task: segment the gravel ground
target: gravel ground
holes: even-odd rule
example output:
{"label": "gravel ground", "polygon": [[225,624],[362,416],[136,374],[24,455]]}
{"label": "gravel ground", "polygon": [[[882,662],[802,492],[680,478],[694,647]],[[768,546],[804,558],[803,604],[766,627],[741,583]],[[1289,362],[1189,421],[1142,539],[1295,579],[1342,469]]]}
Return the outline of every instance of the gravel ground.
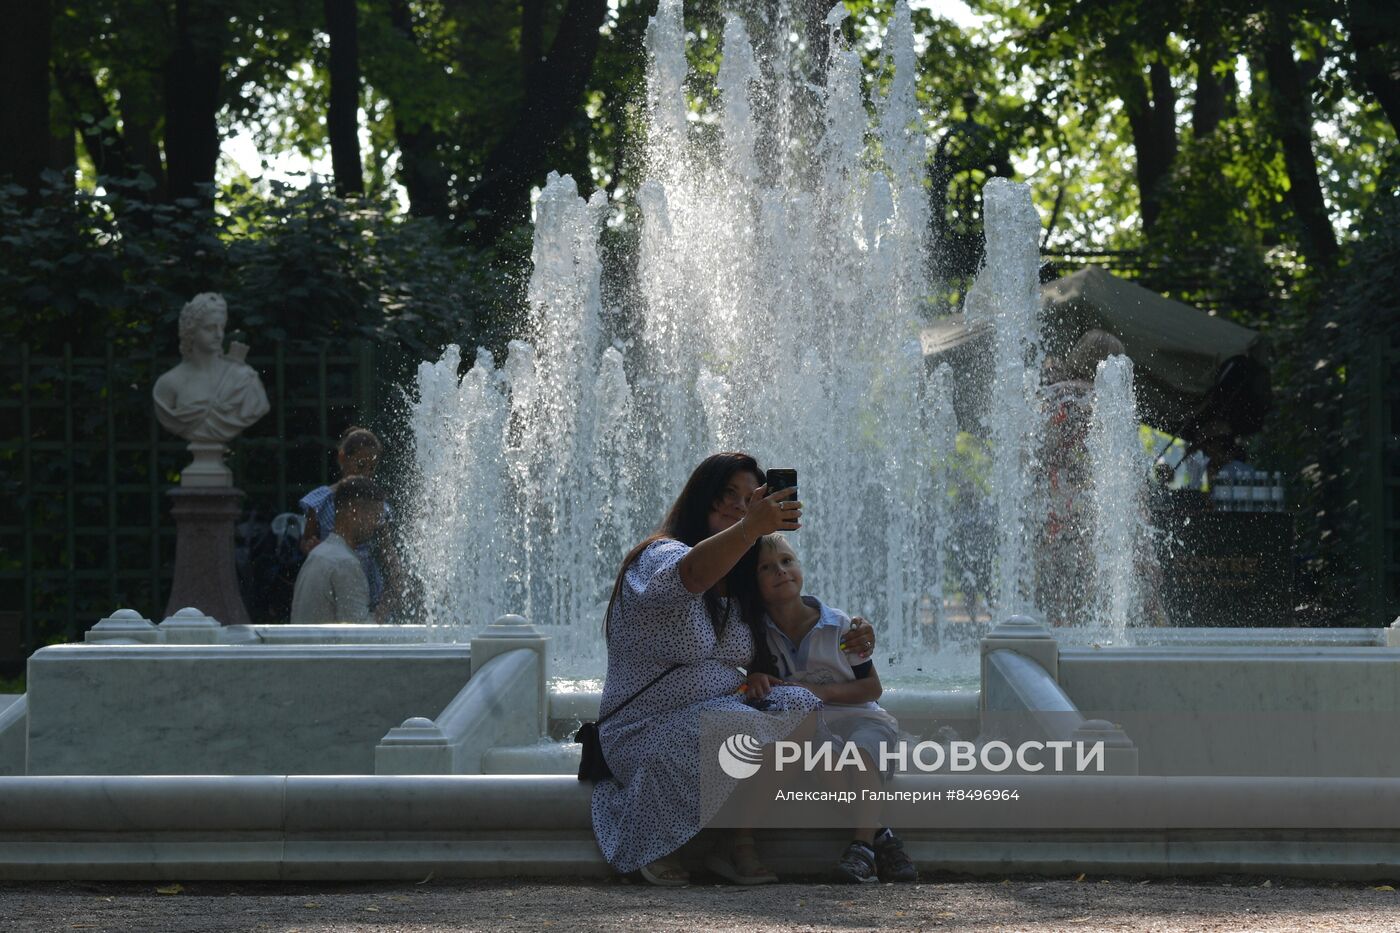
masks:
{"label": "gravel ground", "polygon": [[669,890],[617,882],[513,880],[408,884],[260,884],[0,883],[0,931],[94,930],[193,931],[359,931],[512,930],[769,931],[856,930],[1177,931],[1335,931],[1400,929],[1400,893],[1383,885],[1308,883],[1274,879],[1226,878],[1208,881],[1018,878],[999,881],[940,880],[929,884],[854,888],[814,883],[745,888],[709,885]]}

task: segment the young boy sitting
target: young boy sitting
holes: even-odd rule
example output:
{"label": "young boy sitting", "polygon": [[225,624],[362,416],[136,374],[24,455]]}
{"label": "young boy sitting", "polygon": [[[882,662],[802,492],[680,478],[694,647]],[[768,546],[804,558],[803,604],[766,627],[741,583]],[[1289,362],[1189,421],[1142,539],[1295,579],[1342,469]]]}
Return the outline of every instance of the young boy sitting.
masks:
{"label": "young boy sitting", "polygon": [[[843,639],[853,626],[867,624],[802,593],[803,572],[795,551],[783,536],[774,534],[760,538],[752,580],[747,580],[746,614],[759,642],[759,631],[766,635],[767,653],[759,643],[755,665],[748,682],[748,698],[759,701],[774,684],[794,684],[806,687],[823,700],[825,722],[838,742],[855,744],[866,766],[864,771],[848,768],[837,772],[854,791],[879,789],[881,777],[878,766],[881,742],[892,748],[898,739],[897,721],[876,703],[883,690],[872,660],[849,660]],[[852,883],[917,881],[917,870],[893,830],[859,829],[838,862],[837,877]],[[879,803],[867,804],[872,824],[878,819]]]}

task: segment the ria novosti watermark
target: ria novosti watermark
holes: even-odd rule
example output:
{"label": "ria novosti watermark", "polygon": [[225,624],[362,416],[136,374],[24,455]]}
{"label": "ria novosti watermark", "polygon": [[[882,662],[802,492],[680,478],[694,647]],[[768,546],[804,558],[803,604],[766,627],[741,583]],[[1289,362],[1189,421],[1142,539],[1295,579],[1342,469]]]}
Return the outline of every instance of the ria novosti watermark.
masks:
{"label": "ria novosti watermark", "polygon": [[[716,827],[824,829],[892,825],[902,829],[1138,831],[1187,830],[1400,830],[1400,718],[1391,711],[1286,711],[1232,710],[1131,710],[980,712],[977,718],[938,727],[938,737],[903,734],[852,745],[839,738],[840,717],[747,712],[701,715],[699,783],[704,820]],[[909,723],[930,731],[929,722]]]}
{"label": "ria novosti watermark", "polygon": [[[1039,773],[1049,768],[1052,773],[1103,773],[1105,769],[1105,743],[1061,740],[1019,742],[1015,745],[997,740],[981,743],[954,740],[945,744],[932,741],[878,743],[877,749],[863,751],[853,743],[832,741],[821,742],[780,740],[774,743],[774,772],[795,768],[805,772],[875,771],[885,773],[893,771],[927,773],[1002,773],[1014,768],[1021,773]],[[763,745],[748,733],[735,733],[721,743],[716,754],[719,765],[726,775],[742,781],[758,773],[763,763]]]}

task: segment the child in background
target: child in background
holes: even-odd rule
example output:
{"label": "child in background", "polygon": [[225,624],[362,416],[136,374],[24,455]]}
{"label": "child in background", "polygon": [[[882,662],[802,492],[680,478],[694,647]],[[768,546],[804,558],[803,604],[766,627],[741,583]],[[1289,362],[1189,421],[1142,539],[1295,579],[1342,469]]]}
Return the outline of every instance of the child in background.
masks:
{"label": "child in background", "polygon": [[[383,448],[377,436],[367,428],[352,426],[346,430],[338,442],[336,458],[342,481],[356,477],[373,480]],[[301,551],[307,555],[327,536],[335,531],[335,489],[338,484],[317,487],[302,497],[298,504],[306,516],[306,523],[301,539]],[[385,598],[386,582],[375,547],[376,540],[366,540],[356,546],[355,551],[360,560],[368,586],[369,606],[376,622],[385,622],[391,601]],[[386,525],[393,515],[387,501],[384,505],[384,518]]]}
{"label": "child in background", "polygon": [[337,530],[328,534],[303,563],[296,580],[291,609],[291,624],[366,623],[371,621],[366,580],[361,561],[355,550],[360,544],[371,540],[384,519],[384,496],[372,481],[363,477],[349,477],[336,484],[334,496],[339,504]]}
{"label": "child in background", "polygon": [[[854,625],[865,624],[802,593],[803,572],[795,551],[783,536],[774,533],[757,541],[757,560],[740,596],[744,618],[754,632],[756,648],[755,671],[750,674],[747,693],[751,700],[760,700],[774,684],[803,685],[823,701],[824,720],[839,743],[854,743],[865,763],[866,771],[848,769],[836,772],[855,792],[880,788],[879,757],[881,742],[892,749],[898,740],[897,721],[876,703],[883,690],[872,660],[848,659],[844,638]],[[917,871],[898,838],[889,827],[859,829],[841,857],[836,872],[841,879],[852,883],[917,881]],[[867,803],[872,825],[879,820],[879,802]]]}

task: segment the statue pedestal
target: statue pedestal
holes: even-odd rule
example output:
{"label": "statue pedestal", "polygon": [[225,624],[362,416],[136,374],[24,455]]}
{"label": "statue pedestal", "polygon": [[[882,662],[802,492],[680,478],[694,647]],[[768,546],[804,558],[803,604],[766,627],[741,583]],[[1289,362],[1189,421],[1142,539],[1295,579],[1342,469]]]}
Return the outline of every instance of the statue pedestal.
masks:
{"label": "statue pedestal", "polygon": [[241,599],[235,570],[234,553],[234,526],[241,512],[242,490],[226,487],[181,487],[167,491],[171,501],[171,511],[177,526],[176,558],[171,592],[165,613],[168,618],[185,607],[194,607],[225,625],[249,625],[250,620]]}
{"label": "statue pedestal", "polygon": [[221,487],[226,489],[232,486],[232,473],[224,462],[224,455],[227,449],[223,443],[190,442],[187,447],[193,457],[191,463],[184,468],[181,474],[181,487]]}

